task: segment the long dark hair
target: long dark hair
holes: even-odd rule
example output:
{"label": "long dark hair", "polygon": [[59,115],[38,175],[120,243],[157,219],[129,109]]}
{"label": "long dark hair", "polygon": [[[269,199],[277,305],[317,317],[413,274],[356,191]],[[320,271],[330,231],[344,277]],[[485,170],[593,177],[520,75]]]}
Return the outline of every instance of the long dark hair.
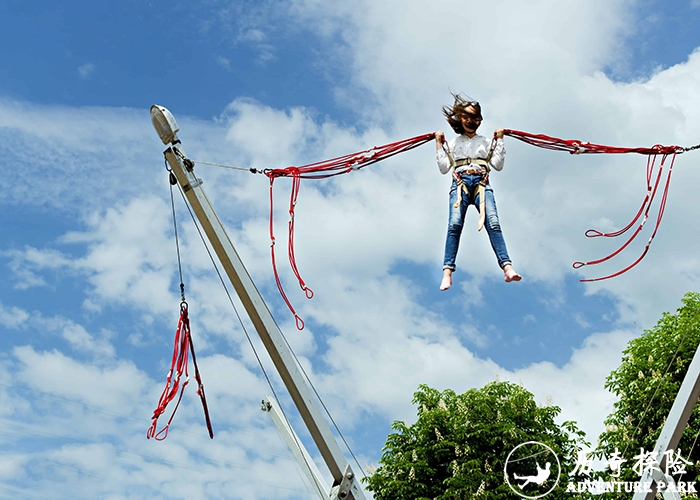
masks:
{"label": "long dark hair", "polygon": [[479,103],[473,100],[468,96],[465,97],[459,94],[452,94],[454,98],[454,104],[451,106],[445,106],[441,109],[443,113],[454,132],[461,135],[465,133],[461,120],[461,116],[466,113],[467,107],[472,107],[477,113],[480,118],[481,116],[481,108]]}

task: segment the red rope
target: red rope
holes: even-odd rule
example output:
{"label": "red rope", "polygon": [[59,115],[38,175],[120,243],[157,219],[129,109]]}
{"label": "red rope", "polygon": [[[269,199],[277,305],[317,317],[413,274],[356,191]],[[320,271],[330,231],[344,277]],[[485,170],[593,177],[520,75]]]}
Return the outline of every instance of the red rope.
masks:
{"label": "red rope", "polygon": [[[279,292],[295,319],[296,325],[298,330],[302,330],[305,324],[301,317],[296,312],[288,298],[284,290],[277,270],[275,252],[275,244],[276,242],[274,234],[273,213],[273,191],[274,177],[270,177],[269,205],[270,209],[269,222],[269,229],[271,244],[271,260],[275,279]],[[304,287],[303,280],[298,278],[301,286]],[[290,241],[292,241],[292,237],[290,232]],[[290,255],[293,255],[293,251],[290,251]],[[293,228],[293,226],[290,222],[290,227]],[[295,265],[293,269],[297,268]]]}
{"label": "red rope", "polygon": [[[647,186],[647,192],[638,212],[628,225],[621,229],[610,233],[604,233],[594,229],[590,229],[585,232],[585,236],[590,238],[602,236],[605,237],[615,237],[623,234],[632,227],[642,214],[647,203],[651,204],[652,199],[652,189],[650,184],[654,165],[656,160],[656,155],[649,155],[647,159],[647,174],[646,178]],[[647,220],[645,218],[642,224]]]}
{"label": "red rope", "polygon": [[290,265],[302,290],[308,299],[312,298],[314,293],[305,283],[301,276],[296,263],[294,247],[295,209],[302,178],[311,179],[322,179],[348,173],[354,170],[358,170],[400,153],[413,149],[434,139],[435,133],[433,132],[362,151],[298,167],[294,166],[278,169],[272,169],[263,171],[270,180],[270,207],[269,228],[271,244],[271,256],[273,271],[278,289],[283,299],[294,316],[297,328],[301,331],[304,327],[304,322],[295,311],[284,290],[277,270],[275,252],[275,240],[273,226],[273,188],[274,180],[279,177],[292,177],[292,185],[289,208],[290,219],[288,223],[288,254]]}
{"label": "red rope", "polygon": [[[676,155],[693,148],[656,145],[650,148],[627,148],[602,145],[576,140],[567,140],[541,134],[534,134],[505,128],[504,134],[524,142],[541,148],[558,151],[566,151],[572,154],[617,154],[636,153],[648,156],[646,177],[647,181],[647,193],[637,214],[627,226],[615,232],[606,233],[593,229],[586,231],[586,237],[613,237],[621,235],[631,228],[643,213],[642,221],[632,236],[616,251],[601,259],[585,262],[574,262],[573,267],[577,269],[586,265],[592,265],[606,261],[618,254],[638,235],[647,220],[650,208],[657,190],[666,158],[671,155],[671,161],[654,230],[641,256],[629,266],[619,272],[600,278],[580,280],[584,282],[604,280],[624,273],[636,265],[645,256],[658,229],[665,209],[672,170]],[[271,258],[276,284],[283,299],[294,316],[297,328],[302,331],[305,322],[299,317],[283,289],[276,264],[274,231],[273,224],[273,190],[274,180],[279,177],[292,177],[292,184],[289,207],[288,238],[288,256],[291,268],[307,298],[312,298],[314,294],[301,277],[296,261],[294,247],[295,209],[302,178],[311,179],[321,179],[336,176],[360,169],[405,151],[413,149],[434,139],[436,133],[430,133],[380,146],[376,146],[367,150],[305,165],[265,170],[265,174],[270,180],[270,199],[269,228],[271,244]],[[662,155],[653,189],[651,185],[657,155]]]}
{"label": "red rope", "polygon": [[[618,276],[626,272],[637,265],[644,257],[647,253],[660,225],[665,209],[673,166],[675,161],[675,154],[673,154],[661,200],[658,211],[656,223],[653,231],[641,255],[631,264],[625,268],[615,273],[603,277],[579,280],[582,282],[587,282],[600,281]],[[648,205],[642,221],[635,232],[633,236],[621,249],[625,247],[641,230],[646,221],[650,206],[657,189],[666,155],[663,156],[654,188]],[[584,263],[581,265],[586,265],[595,264],[607,260],[607,258]]]}
{"label": "red rope", "polygon": [[[672,171],[676,155],[685,151],[685,148],[678,146],[668,146],[656,145],[650,148],[627,148],[607,146],[574,140],[566,140],[539,134],[532,134],[520,131],[505,129],[504,134],[538,147],[559,151],[567,151],[571,154],[617,154],[634,153],[647,155],[646,181],[647,192],[639,210],[630,223],[621,229],[607,234],[595,229],[590,229],[586,231],[585,235],[590,238],[602,236],[607,237],[614,237],[619,236],[629,230],[643,214],[643,218],[635,231],[627,241],[615,251],[605,257],[595,260],[584,262],[578,261],[571,264],[575,269],[604,262],[619,254],[637,237],[648,219],[648,214],[657,191],[667,157],[672,156],[654,229],[641,255],[631,264],[619,271],[603,277],[579,280],[583,282],[601,281],[621,275],[636,266],[646,255],[660,225],[665,209]],[[661,155],[661,160],[653,187],[651,183],[657,155]]]}
{"label": "red rope", "polygon": [[[153,438],[159,441],[167,437],[170,425],[179,406],[185,389],[189,382],[188,365],[188,355],[191,351],[195,373],[195,378],[198,384],[197,392],[202,402],[209,435],[213,440],[213,431],[210,419],[203,386],[196,361],[195,353],[191,337],[187,303],[183,302],[181,306],[181,312],[175,336],[173,353],[170,370],[166,378],[166,384],[152,417],[152,423],[147,432],[147,439]],[[157,431],[157,420],[165,412],[167,405],[177,396],[178,398],[175,407],[163,430]],[[180,380],[184,373],[185,379],[180,387]]]}

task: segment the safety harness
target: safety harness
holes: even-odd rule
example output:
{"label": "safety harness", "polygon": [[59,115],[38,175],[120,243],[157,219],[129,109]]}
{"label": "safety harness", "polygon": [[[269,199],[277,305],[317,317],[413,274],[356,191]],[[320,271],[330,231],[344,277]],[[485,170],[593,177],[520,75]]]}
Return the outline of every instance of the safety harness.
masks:
{"label": "safety harness", "polygon": [[[462,192],[463,190],[469,202],[474,203],[477,195],[479,198],[479,212],[478,231],[481,231],[485,222],[485,187],[487,183],[490,172],[490,161],[495,149],[496,142],[494,137],[491,143],[488,154],[486,159],[478,158],[467,158],[455,160],[445,141],[442,146],[449,160],[453,177],[458,187],[457,194],[457,199],[452,208],[459,208],[462,201]],[[479,183],[473,193],[462,180],[455,169],[465,166],[469,166],[460,173],[477,174],[481,176]]]}

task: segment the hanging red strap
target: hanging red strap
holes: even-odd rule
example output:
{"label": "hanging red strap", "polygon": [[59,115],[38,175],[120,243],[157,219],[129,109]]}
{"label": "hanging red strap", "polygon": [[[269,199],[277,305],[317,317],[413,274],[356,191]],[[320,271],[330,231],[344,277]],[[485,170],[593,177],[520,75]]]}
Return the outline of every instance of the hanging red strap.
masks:
{"label": "hanging red strap", "polygon": [[[645,197],[639,210],[629,224],[623,228],[614,232],[606,233],[593,229],[590,229],[585,232],[585,236],[590,238],[602,236],[605,237],[615,237],[623,234],[632,227],[644,211],[645,207],[647,207],[647,211],[645,213],[645,217],[642,222],[642,226],[646,221],[646,216],[648,213],[647,203],[651,204],[653,200],[653,195],[656,191],[652,191],[651,181],[654,167],[658,155],[648,155],[647,162],[646,177],[647,191]],[[665,159],[665,155],[662,159],[662,166]],[[658,175],[656,184],[658,186]]]}
{"label": "hanging red strap", "polygon": [[309,300],[315,294],[306,284],[301,276],[296,263],[294,247],[295,209],[302,178],[313,179],[321,179],[343,174],[360,169],[405,151],[413,149],[434,139],[435,133],[433,132],[362,151],[327,160],[298,167],[294,166],[278,169],[265,170],[264,172],[270,180],[270,205],[269,229],[271,244],[271,257],[274,276],[280,294],[294,316],[297,328],[301,331],[304,327],[304,322],[297,313],[285,293],[277,270],[275,252],[275,241],[273,225],[273,188],[274,180],[279,177],[292,177],[292,184],[289,208],[288,237],[288,256],[291,267],[301,288]]}
{"label": "hanging red strap", "polygon": [[[671,158],[669,169],[657,215],[657,217],[654,229],[641,255],[632,263],[623,269],[615,273],[603,277],[579,280],[582,282],[591,282],[604,280],[618,276],[626,272],[636,266],[644,257],[647,253],[660,225],[665,210],[672,171],[675,160],[676,154],[674,153]],[[648,218],[648,214],[659,184],[666,155],[664,155],[661,162],[653,189],[650,196],[648,195],[649,200],[641,222],[631,237],[617,250],[608,256],[597,260],[586,262],[575,262],[572,267],[579,268],[588,265],[596,264],[607,260],[613,257],[623,250],[639,233],[642,229]],[[592,236],[588,234],[590,231],[601,232],[593,230],[589,230],[585,235],[592,237],[601,235],[609,236],[603,233]],[[627,229],[611,233],[614,236],[621,234]],[[628,226],[634,225],[634,219]]]}
{"label": "hanging red strap", "polygon": [[208,432],[210,438],[213,439],[214,435],[205,394],[204,387],[198,367],[194,347],[189,330],[189,319],[188,321],[188,338],[190,339],[189,344],[190,351],[192,355],[193,366],[195,371],[195,379],[198,385],[197,394],[200,398],[205,416],[205,420]]}
{"label": "hanging red strap", "polygon": [[[170,425],[181,401],[185,388],[189,382],[188,367],[188,355],[191,351],[195,370],[195,377],[198,383],[198,391],[204,410],[209,435],[213,440],[213,430],[211,424],[203,386],[197,365],[194,349],[191,338],[187,303],[183,301],[181,305],[181,312],[175,336],[173,353],[170,370],[166,378],[166,384],[152,417],[152,423],[147,432],[147,439],[164,440],[167,436]],[[164,413],[167,406],[177,395],[177,403],[163,430],[157,431],[157,420]],[[184,382],[180,385],[181,379],[184,374]]]}
{"label": "hanging red strap", "polygon": [[[643,214],[643,218],[635,231],[629,239],[615,251],[607,256],[599,259],[585,262],[577,261],[572,265],[575,269],[604,262],[619,254],[637,237],[648,219],[649,212],[660,182],[664,165],[668,156],[672,156],[656,221],[655,228],[642,253],[634,262],[618,272],[603,277],[588,279],[581,279],[580,282],[587,282],[600,281],[618,276],[626,272],[638,264],[647,253],[658,229],[665,210],[671,175],[676,155],[691,149],[678,146],[668,146],[656,145],[650,148],[628,148],[607,146],[576,140],[566,140],[540,134],[532,134],[520,131],[505,129],[504,134],[538,147],[559,151],[566,151],[572,154],[619,154],[634,153],[647,155],[646,181],[647,191],[639,211],[628,225],[617,231],[606,233],[593,229],[587,230],[585,234],[588,238],[599,237],[614,237],[622,235],[632,227]],[[653,187],[652,181],[655,164],[658,155],[662,156]]]}
{"label": "hanging red strap", "polygon": [[[271,244],[271,259],[274,277],[281,296],[292,313],[295,319],[296,325],[298,330],[302,330],[305,325],[303,320],[297,313],[286,295],[282,285],[276,265],[275,246],[276,241],[274,235],[273,212],[273,191],[274,177],[269,177],[270,181],[269,202],[270,211],[269,222],[269,229]],[[311,298],[314,293],[305,285],[296,268],[296,263],[294,263],[293,268],[295,271],[302,289],[306,287],[305,291],[308,298],[308,292],[311,291]],[[290,242],[293,242],[293,237],[291,232],[293,229],[293,210],[290,209]],[[293,255],[293,250],[289,250],[290,260]]]}

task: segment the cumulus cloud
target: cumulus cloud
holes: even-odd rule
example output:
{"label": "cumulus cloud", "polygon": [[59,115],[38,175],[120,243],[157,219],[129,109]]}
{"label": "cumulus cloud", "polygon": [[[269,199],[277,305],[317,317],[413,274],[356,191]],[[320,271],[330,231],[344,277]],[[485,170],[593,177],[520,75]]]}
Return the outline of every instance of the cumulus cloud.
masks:
{"label": "cumulus cloud", "polygon": [[641,332],[626,330],[615,330],[607,333],[595,333],[588,337],[580,348],[574,349],[570,361],[564,366],[560,368],[548,362],[537,363],[503,376],[514,382],[522,382],[524,386],[534,393],[540,403],[546,402],[549,396],[553,404],[562,407],[561,420],[574,420],[587,433],[587,437],[595,447],[597,437],[604,429],[603,418],[611,412],[616,398],[604,388],[605,379],[609,373],[619,365],[621,352],[630,340]]}
{"label": "cumulus cloud", "polygon": [[13,276],[15,289],[24,290],[35,287],[48,286],[46,278],[36,271],[55,270],[70,267],[70,259],[59,251],[54,249],[47,249],[41,250],[28,246],[21,250],[4,251],[2,254],[10,259],[8,266]]}
{"label": "cumulus cloud", "polygon": [[[266,416],[258,410],[259,406],[247,404],[242,408],[241,389],[248,388],[256,401],[263,388],[232,360],[203,357],[200,361],[203,372],[208,373],[210,404],[217,434],[217,441],[210,441],[203,430],[201,412],[191,388],[180,408],[168,440],[162,443],[145,440],[144,433],[162,381],[155,383],[130,362],[116,360],[98,367],[56,352],[38,351],[29,346],[14,349],[13,360],[0,360],[0,373],[5,374],[8,363],[14,363],[13,375],[0,377],[0,399],[3,403],[3,427],[12,430],[11,434],[0,433],[0,441],[6,451],[0,464],[0,474],[7,479],[0,490],[22,496],[43,495],[47,498],[61,498],[55,486],[57,480],[67,484],[79,481],[82,486],[76,498],[90,498],[146,492],[151,496],[168,495],[171,487],[193,498],[223,498],[232,491],[245,498],[260,499],[272,497],[295,498],[304,491],[302,484],[288,479],[295,477],[294,467]],[[31,451],[16,454],[12,449],[31,443]],[[239,380],[239,384],[230,384],[231,379]],[[217,486],[204,487],[209,482]],[[285,477],[284,483],[275,478]]]}
{"label": "cumulus cloud", "polygon": [[0,303],[0,325],[9,329],[15,329],[23,326],[29,318],[29,314],[24,310],[15,306],[7,307]]}

